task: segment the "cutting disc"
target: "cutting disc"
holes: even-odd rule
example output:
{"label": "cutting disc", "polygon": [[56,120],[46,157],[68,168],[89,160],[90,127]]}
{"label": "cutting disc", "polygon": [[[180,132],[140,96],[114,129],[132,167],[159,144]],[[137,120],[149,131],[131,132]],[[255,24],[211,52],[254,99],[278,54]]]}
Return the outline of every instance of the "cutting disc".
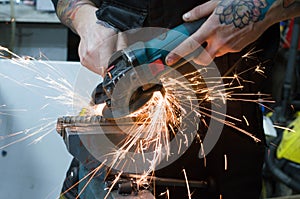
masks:
{"label": "cutting disc", "polygon": [[[117,119],[125,117],[137,111],[145,105],[152,97],[154,92],[159,91],[163,93],[164,89],[162,85],[161,84],[157,84],[145,91],[143,87],[139,87],[132,95],[129,101],[129,104],[124,98],[124,102],[120,102],[114,103],[113,99],[111,99],[111,105],[110,107],[106,105],[103,110],[102,115],[107,119]],[[118,104],[115,107],[114,104]]]}

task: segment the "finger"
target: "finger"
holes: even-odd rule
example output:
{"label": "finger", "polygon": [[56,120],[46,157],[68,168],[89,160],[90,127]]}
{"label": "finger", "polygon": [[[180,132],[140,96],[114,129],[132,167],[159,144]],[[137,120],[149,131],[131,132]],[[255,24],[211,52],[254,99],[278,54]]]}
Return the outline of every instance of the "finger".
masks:
{"label": "finger", "polygon": [[105,39],[101,45],[101,48],[99,50],[100,59],[100,63],[98,63],[98,66],[103,67],[106,69],[108,66],[109,59],[110,59],[112,54],[116,51],[117,40],[118,35],[117,34],[110,37],[109,36],[106,40]]}
{"label": "finger", "polygon": [[216,7],[218,3],[218,1],[210,1],[208,2],[207,2],[194,8],[188,12],[183,15],[183,20],[186,21],[193,21],[202,18],[211,14]]}
{"label": "finger", "polygon": [[121,50],[127,47],[127,40],[126,33],[120,32],[118,34],[117,48],[117,52],[119,50]]}
{"label": "finger", "polygon": [[91,71],[95,73],[100,75],[102,77],[106,76],[105,75],[105,68],[103,67],[93,67],[89,65],[84,67],[86,67],[87,68]]}
{"label": "finger", "polygon": [[81,41],[79,44],[78,51],[78,53],[80,60],[81,65],[84,66],[90,70],[94,72],[96,72],[96,71],[93,66],[91,62],[89,60],[91,59],[87,58],[91,55],[87,49],[86,45],[85,43]]}
{"label": "finger", "polygon": [[191,37],[189,37],[177,47],[168,54],[166,58],[166,62],[169,66],[174,64],[180,60],[182,58],[186,56],[194,51],[199,47],[200,47],[200,44],[197,42]]}
{"label": "finger", "polygon": [[[103,77],[105,71],[103,67],[98,66],[97,68],[94,63],[99,63],[99,59],[93,59],[90,57],[98,57],[98,53],[92,53],[97,55],[93,56],[92,54],[83,53],[85,48],[84,43],[83,45],[81,41],[79,44],[79,48],[78,48],[80,60],[81,64],[90,70],[102,76]],[[93,60],[94,62],[93,64]]]}
{"label": "finger", "polygon": [[190,54],[196,50],[197,48],[201,47],[201,44],[203,44],[209,36],[210,32],[206,31],[202,31],[204,30],[208,30],[206,27],[207,22],[205,22],[202,27],[201,27],[193,34],[189,37],[177,47],[168,54],[166,58],[166,62],[169,66],[174,64],[182,58]]}
{"label": "finger", "polygon": [[205,50],[203,50],[196,58],[195,57],[193,61],[197,64],[199,65],[206,66],[210,64],[216,56],[217,51],[212,49],[211,46],[208,45]]}

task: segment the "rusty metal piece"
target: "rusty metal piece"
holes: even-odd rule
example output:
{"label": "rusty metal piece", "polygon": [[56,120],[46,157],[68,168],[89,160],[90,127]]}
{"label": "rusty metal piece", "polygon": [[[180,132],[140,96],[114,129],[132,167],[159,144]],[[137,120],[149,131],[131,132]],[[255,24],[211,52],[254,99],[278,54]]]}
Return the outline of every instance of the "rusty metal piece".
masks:
{"label": "rusty metal piece", "polygon": [[56,130],[62,137],[69,152],[78,160],[82,163],[89,169],[94,169],[101,164],[97,157],[98,153],[101,154],[106,148],[104,140],[108,140],[115,145],[116,148],[129,135],[123,132],[127,130],[129,131],[132,126],[137,124],[134,122],[134,118],[121,118],[117,120],[110,120],[98,115],[93,116],[66,116],[58,118],[57,123]]}

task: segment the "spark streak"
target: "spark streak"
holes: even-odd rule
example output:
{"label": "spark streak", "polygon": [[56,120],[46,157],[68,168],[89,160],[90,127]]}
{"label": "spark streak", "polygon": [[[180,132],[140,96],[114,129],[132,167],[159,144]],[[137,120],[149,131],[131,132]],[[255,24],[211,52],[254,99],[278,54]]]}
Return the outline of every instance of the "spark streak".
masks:
{"label": "spark streak", "polygon": [[191,194],[188,181],[187,175],[185,169],[183,169],[184,176],[186,181],[186,183],[188,194],[189,199],[191,199]]}
{"label": "spark streak", "polygon": [[[247,99],[241,98],[248,96],[263,96],[262,94],[244,93],[235,93],[236,90],[241,90],[244,88],[242,84],[250,81],[242,78],[240,75],[246,72],[253,71],[263,75],[263,69],[259,64],[239,73],[236,73],[232,76],[228,76],[229,72],[223,77],[203,77],[212,68],[203,68],[180,77],[165,77],[161,79],[165,92],[154,92],[153,96],[149,102],[139,110],[128,116],[128,118],[134,118],[135,122],[129,129],[126,129],[127,136],[122,142],[117,150],[105,155],[113,160],[109,166],[112,168],[117,165],[133,151],[136,154],[142,154],[143,162],[147,162],[151,165],[143,173],[145,179],[141,179],[138,183],[144,183],[159,164],[164,159],[168,160],[173,155],[177,155],[184,152],[184,146],[188,147],[194,138],[192,134],[187,134],[184,132],[187,127],[183,125],[183,119],[193,113],[205,123],[204,116],[233,128],[247,135],[255,141],[261,141],[249,132],[239,127],[235,122],[241,122],[242,118],[238,118],[228,115],[217,110],[210,110],[206,104],[224,104],[228,101],[242,101],[255,103],[270,102],[269,100]],[[60,78],[54,78],[50,75],[45,76],[30,62],[9,51],[8,49],[0,46],[0,52],[5,51],[9,53],[15,58],[10,61],[23,68],[36,74],[35,79],[40,82],[47,85],[47,89],[55,90],[60,95],[52,96],[43,96],[47,99],[59,102],[65,105],[74,105],[73,97],[78,100],[77,108],[87,107],[89,103],[89,97],[83,96],[75,92],[72,84],[65,79],[62,74],[49,64],[45,63],[53,73],[60,76]],[[38,142],[54,130],[56,120],[42,125],[11,134],[6,137],[15,137],[19,135],[25,135],[24,137],[16,140],[6,145],[0,147],[0,150],[4,148],[20,142],[39,134],[44,134],[30,143]],[[46,89],[38,85],[21,82],[0,73],[0,77],[10,80],[25,88]],[[89,106],[89,113],[93,114],[101,112],[103,106]],[[133,154],[121,167],[123,168],[135,162],[135,157]],[[82,191],[88,186],[88,184],[101,167],[101,165],[90,173],[91,176]],[[199,134],[195,134],[200,141],[201,151],[204,156],[204,165],[206,166],[205,154],[203,144]],[[171,150],[171,146],[170,142],[174,139],[178,143],[178,147],[175,152]],[[183,171],[186,182],[189,198],[191,198],[190,189],[185,169]],[[113,184],[115,184],[124,172],[122,169],[114,180]],[[195,122],[195,126],[202,128],[209,128],[208,124],[199,125],[199,122]],[[251,58],[254,52],[252,50],[241,58]],[[154,152],[150,160],[146,155],[150,151]],[[225,167],[227,171],[227,154],[224,155]],[[48,103],[39,108],[41,111],[48,107]],[[113,186],[111,186],[105,198],[109,196]],[[224,79],[232,81],[228,83],[222,83]],[[193,102],[197,102],[198,107],[193,107]],[[232,86],[235,80],[239,86]],[[189,120],[197,121],[195,117]],[[246,117],[242,116],[247,123]],[[227,120],[220,118],[227,117]],[[234,66],[231,70],[235,70]],[[183,79],[188,79],[188,82]]]}
{"label": "spark streak", "polygon": [[[144,154],[150,149],[154,150],[155,154],[152,159],[148,159],[152,166],[144,172],[149,175],[155,168],[162,158],[168,159],[169,156],[174,155],[168,149],[165,154],[162,151],[162,145],[169,149],[171,138],[183,133],[180,129],[182,118],[190,114],[185,108],[193,101],[199,101],[200,107],[190,109],[200,117],[209,117],[214,120],[224,124],[245,134],[250,137],[256,142],[260,142],[260,140],[250,133],[236,125],[235,122],[241,122],[243,119],[247,121],[244,115],[242,118],[237,118],[215,110],[211,110],[201,104],[209,102],[218,104],[221,100],[222,104],[228,101],[242,101],[256,103],[260,104],[263,100],[253,99],[244,99],[240,96],[263,96],[262,94],[244,93],[234,93],[235,90],[242,89],[243,85],[239,81],[239,86],[232,87],[232,83],[228,84],[221,84],[223,77],[217,78],[217,77],[205,79],[204,83],[200,74],[207,72],[207,69],[201,70],[184,75],[185,78],[191,77],[188,85],[182,81],[183,77],[173,78],[165,78],[161,79],[163,86],[166,91],[163,95],[159,92],[155,92],[151,100],[143,107],[129,116],[137,118],[136,123],[129,131],[130,133],[119,150],[114,153],[115,160],[112,166],[117,163],[119,159],[125,157],[128,152],[134,149],[135,153],[139,153],[143,154],[143,161],[145,162]],[[178,149],[177,153],[179,154],[181,149],[182,143],[188,144],[189,140],[185,139],[179,138],[178,143]],[[231,121],[223,120],[206,112],[209,111],[218,115],[233,120]],[[231,77],[224,77],[227,79],[239,79],[239,75],[247,71],[244,71]],[[227,170],[227,156],[224,154],[225,164],[225,170]],[[201,150],[204,150],[201,140],[200,139]],[[246,70],[248,71],[257,69],[256,67]],[[174,88],[184,88],[178,91]],[[235,94],[240,98],[234,98]],[[206,85],[212,85],[208,87],[203,87]],[[178,95],[181,100],[182,101],[178,101]],[[247,80],[242,81],[247,83]],[[204,162],[206,167],[206,160]]]}
{"label": "spark streak", "polygon": [[226,171],[228,169],[228,165],[227,156],[228,155],[224,154],[224,166],[225,166],[224,170]]}
{"label": "spark streak", "polygon": [[31,144],[39,141],[44,137],[55,130],[54,124],[56,124],[56,121],[53,121],[42,125],[30,128],[14,133],[7,135],[9,136],[5,136],[2,138],[6,139],[10,137],[15,137],[19,135],[25,135],[21,138],[19,138],[5,145],[0,146],[0,150],[1,150],[10,146],[21,142],[35,136],[39,134],[43,134],[43,135],[35,139]]}
{"label": "spark streak", "polygon": [[[102,168],[103,168],[105,161],[97,167],[86,175],[80,179],[79,180],[79,181],[74,184],[62,193],[61,192],[60,197],[64,195],[79,184],[80,183],[90,176],[93,176],[87,181],[90,181],[97,172]],[[86,183],[85,187],[89,184],[87,183]],[[80,194],[77,196],[80,197]]]}
{"label": "spark streak", "polygon": [[[8,59],[12,66],[16,67],[20,71],[34,77],[29,79],[24,76],[24,79],[18,79],[10,75],[4,70],[0,72],[0,77],[3,81],[7,81],[11,82],[24,90],[45,98],[48,101],[40,107],[34,107],[34,111],[39,111],[47,116],[47,109],[52,108],[48,106],[58,102],[68,107],[72,105],[74,109],[79,109],[89,104],[90,94],[85,96],[75,92],[74,89],[74,85],[65,79],[65,74],[57,67],[55,67],[45,61],[39,60],[29,57],[21,57],[4,47],[0,46],[0,58]],[[7,134],[0,137],[0,150],[7,148],[27,140],[30,145],[38,143],[44,139],[48,135],[54,132],[57,119],[59,116],[41,118],[39,124],[16,132],[4,132]],[[31,110],[28,107],[24,108],[18,108],[10,109],[9,105],[0,105],[0,115],[19,116],[18,120],[23,118],[16,113],[27,112],[29,116]],[[46,95],[40,94],[45,90],[46,90],[53,94]],[[7,53],[11,55],[9,59],[5,57]],[[76,96],[77,104],[74,104],[73,100]],[[89,106],[91,112],[93,114],[94,108]],[[20,101],[24,100],[21,95]],[[34,83],[30,82],[35,79]],[[8,139],[8,143],[4,142]],[[38,66],[43,66],[42,69]],[[54,193],[52,190],[51,195]],[[8,129],[10,131],[14,131],[9,129]]]}

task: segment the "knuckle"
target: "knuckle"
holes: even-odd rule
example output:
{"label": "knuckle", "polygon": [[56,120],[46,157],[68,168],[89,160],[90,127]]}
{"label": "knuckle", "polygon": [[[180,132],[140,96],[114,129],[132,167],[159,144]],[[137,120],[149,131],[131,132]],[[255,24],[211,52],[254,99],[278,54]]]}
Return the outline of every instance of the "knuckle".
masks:
{"label": "knuckle", "polygon": [[86,58],[84,57],[80,57],[80,63],[84,66],[88,66],[88,63]]}
{"label": "knuckle", "polygon": [[192,11],[192,14],[193,18],[198,18],[196,17],[201,16],[202,9],[200,9],[200,6],[195,7]]}

